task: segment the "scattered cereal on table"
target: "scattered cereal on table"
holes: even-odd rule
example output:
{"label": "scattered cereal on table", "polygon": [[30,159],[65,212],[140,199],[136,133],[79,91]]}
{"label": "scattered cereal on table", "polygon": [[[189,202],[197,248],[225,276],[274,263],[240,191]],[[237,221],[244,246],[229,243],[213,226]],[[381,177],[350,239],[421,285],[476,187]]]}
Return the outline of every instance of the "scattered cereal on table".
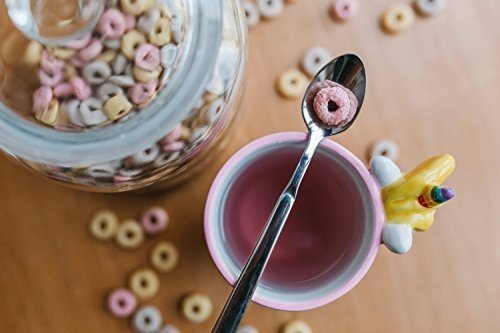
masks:
{"label": "scattered cereal on table", "polygon": [[140,300],[147,300],[152,298],[159,292],[160,285],[158,277],[154,271],[148,268],[144,268],[133,272],[129,279],[129,287]]}
{"label": "scattered cereal on table", "polygon": [[307,78],[300,70],[296,69],[291,69],[281,74],[278,79],[277,83],[277,87],[278,91],[282,96],[287,98],[292,99],[300,98],[305,92],[309,83]]}
{"label": "scattered cereal on table", "polygon": [[108,310],[115,316],[121,318],[125,318],[131,316],[134,312],[138,304],[137,299],[132,292],[124,288],[120,288],[113,291],[109,294],[107,301]]}
{"label": "scattered cereal on table", "polygon": [[173,271],[177,267],[179,260],[179,254],[177,248],[171,242],[162,241],[155,245],[151,252],[150,257],[150,261],[154,268],[159,271],[165,273]]}
{"label": "scattered cereal on table", "polygon": [[313,333],[313,331],[309,325],[303,321],[301,320],[292,320],[283,326],[281,333]]}
{"label": "scattered cereal on table", "polygon": [[118,218],[114,212],[107,210],[102,210],[95,213],[91,219],[89,227],[92,236],[99,240],[109,240],[113,238],[117,233],[119,223]]}
{"label": "scattered cereal on table", "polygon": [[413,24],[415,20],[415,14],[414,9],[410,5],[403,3],[399,3],[393,5],[386,10],[382,17],[382,25],[385,31],[389,33],[396,34],[403,32],[409,29]]}
{"label": "scattered cereal on table", "polygon": [[339,21],[346,21],[350,19],[358,13],[359,9],[359,4],[358,0],[334,0],[331,6],[331,16],[335,19]]}
{"label": "scattered cereal on table", "polygon": [[133,326],[137,333],[157,333],[163,323],[163,319],[159,310],[159,309],[151,305],[149,305],[140,307],[134,315],[132,321]]}
{"label": "scattered cereal on table", "polygon": [[116,236],[116,241],[118,245],[124,249],[134,249],[139,247],[143,243],[144,239],[144,232],[141,226],[137,221],[133,220],[127,220],[122,222],[118,229]]}
{"label": "scattered cereal on table", "polygon": [[198,293],[191,293],[183,298],[181,306],[181,310],[184,317],[191,322],[196,323],[202,323],[206,321],[211,317],[213,309],[212,303],[209,297],[205,295]]}
{"label": "scattered cereal on table", "polygon": [[399,159],[399,147],[397,143],[391,140],[387,139],[381,139],[373,144],[369,152],[369,160],[377,156],[383,156],[388,158],[395,162]]}

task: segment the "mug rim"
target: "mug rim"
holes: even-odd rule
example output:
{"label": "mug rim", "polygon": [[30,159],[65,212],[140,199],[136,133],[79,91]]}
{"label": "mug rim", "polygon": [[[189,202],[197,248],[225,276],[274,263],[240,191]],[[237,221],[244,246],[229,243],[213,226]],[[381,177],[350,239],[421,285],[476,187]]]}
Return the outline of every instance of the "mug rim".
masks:
{"label": "mug rim", "polygon": [[[381,236],[385,214],[380,196],[380,190],[375,180],[361,160],[343,146],[329,139],[322,141],[321,146],[340,155],[344,159],[356,170],[366,186],[373,210],[373,232],[368,251],[359,268],[347,282],[333,291],[312,300],[292,302],[271,299],[261,294],[258,287],[252,300],[259,304],[270,308],[287,311],[303,311],[317,308],[332,302],[344,295],[356,286],[366,274],[373,263],[381,243]],[[220,225],[223,221],[214,221],[211,215],[212,211],[220,204],[216,200],[227,179],[235,168],[241,167],[241,162],[254,152],[266,147],[278,143],[307,141],[307,134],[299,132],[281,132],[262,137],[248,144],[231,156],[218,173],[211,186],[205,206],[204,219],[204,230],[205,238],[211,257],[220,273],[229,284],[234,286],[237,279],[230,270],[217,247],[214,224]]]}

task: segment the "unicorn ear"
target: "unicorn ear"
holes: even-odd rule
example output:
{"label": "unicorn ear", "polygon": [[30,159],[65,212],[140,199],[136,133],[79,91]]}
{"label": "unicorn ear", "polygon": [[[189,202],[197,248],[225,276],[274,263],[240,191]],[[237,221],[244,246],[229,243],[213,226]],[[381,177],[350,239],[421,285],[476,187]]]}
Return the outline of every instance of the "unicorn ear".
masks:
{"label": "unicorn ear", "polygon": [[402,174],[399,168],[393,161],[388,158],[381,156],[377,156],[372,159],[370,164],[370,168],[372,173],[377,180],[379,184],[382,188],[387,186],[393,183],[400,178]]}
{"label": "unicorn ear", "polygon": [[399,254],[405,254],[411,249],[412,245],[413,232],[412,228],[408,225],[404,224],[385,224],[382,236],[382,240],[384,244],[388,249],[394,253]]}

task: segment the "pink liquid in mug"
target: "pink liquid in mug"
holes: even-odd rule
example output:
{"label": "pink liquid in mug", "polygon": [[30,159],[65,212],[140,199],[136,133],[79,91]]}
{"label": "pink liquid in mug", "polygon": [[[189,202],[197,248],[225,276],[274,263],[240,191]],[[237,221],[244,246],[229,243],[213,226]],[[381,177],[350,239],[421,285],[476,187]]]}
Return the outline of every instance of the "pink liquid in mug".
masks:
{"label": "pink liquid in mug", "polygon": [[[320,148],[316,154],[302,183],[297,200],[261,280],[266,286],[295,290],[307,289],[334,279],[347,269],[360,249],[366,221],[363,200],[366,195],[362,193],[364,187],[353,168],[332,153]],[[241,170],[235,181],[228,189],[223,216],[223,231],[233,261],[242,268],[255,244],[279,196],[288,182],[304,148],[303,144],[292,144],[267,151],[257,156]]]}

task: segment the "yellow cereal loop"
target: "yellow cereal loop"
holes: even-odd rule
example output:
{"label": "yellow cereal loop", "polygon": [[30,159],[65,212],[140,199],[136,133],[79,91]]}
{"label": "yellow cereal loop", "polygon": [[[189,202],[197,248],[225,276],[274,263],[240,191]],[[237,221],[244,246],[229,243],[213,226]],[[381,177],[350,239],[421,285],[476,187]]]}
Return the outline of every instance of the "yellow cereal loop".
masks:
{"label": "yellow cereal loop", "polygon": [[129,280],[129,287],[136,296],[141,300],[147,300],[152,298],[158,293],[160,285],[157,275],[150,269],[141,269],[134,272],[131,276]]}
{"label": "yellow cereal loop", "polygon": [[170,20],[166,18],[161,18],[156,24],[152,31],[150,32],[148,38],[150,43],[159,47],[163,46],[167,44],[171,41],[171,35]]}
{"label": "yellow cereal loop", "polygon": [[107,63],[111,63],[115,58],[117,54],[116,50],[108,49],[96,57],[95,60],[99,61],[103,61]]}
{"label": "yellow cereal loop", "polygon": [[154,0],[120,0],[121,7],[123,11],[127,14],[138,16],[153,6],[155,2]]}
{"label": "yellow cereal loop", "polygon": [[27,46],[24,53],[23,58],[24,63],[28,65],[33,66],[38,65],[41,61],[41,59],[43,48],[41,44],[35,41],[31,41]]}
{"label": "yellow cereal loop", "polygon": [[188,295],[183,299],[181,307],[183,316],[191,322],[196,323],[202,323],[208,320],[212,314],[213,308],[212,302],[208,296],[198,293],[193,293]]}
{"label": "yellow cereal loop", "polygon": [[308,79],[300,70],[296,69],[291,70],[287,71],[280,75],[277,82],[277,87],[278,91],[282,96],[290,99],[294,99],[303,96],[308,85]]}
{"label": "yellow cereal loop", "polygon": [[95,213],[93,217],[91,218],[89,226],[90,232],[93,237],[98,240],[109,240],[115,236],[117,232],[119,223],[118,218],[114,212],[107,210],[102,210]]}
{"label": "yellow cereal loop", "polygon": [[50,125],[52,126],[56,124],[58,118],[59,110],[59,101],[55,98],[50,101],[48,106],[46,108],[39,112],[35,115],[36,119],[45,124]]}
{"label": "yellow cereal loop", "polygon": [[124,95],[116,95],[106,101],[103,108],[103,112],[106,114],[107,118],[111,120],[115,120],[120,118],[128,114],[132,110],[133,106]]}
{"label": "yellow cereal loop", "polygon": [[136,30],[131,30],[122,37],[121,48],[122,53],[130,60],[134,59],[136,49],[143,44],[147,42],[145,36]]}
{"label": "yellow cereal loop", "polygon": [[177,267],[179,260],[179,254],[177,248],[171,243],[165,241],[159,243],[152,249],[150,257],[151,262],[154,268],[159,271],[165,273],[173,271]]}
{"label": "yellow cereal loop", "polygon": [[60,59],[64,60],[68,60],[75,55],[76,51],[71,49],[61,48],[56,48],[51,51],[51,54]]}
{"label": "yellow cereal loop", "polygon": [[299,320],[293,320],[286,324],[281,331],[281,333],[313,333],[312,329],[311,328],[308,324],[303,321]]}
{"label": "yellow cereal loop", "polygon": [[144,232],[141,226],[137,221],[133,220],[127,220],[122,222],[118,229],[116,236],[116,241],[119,246],[124,249],[134,249],[139,247],[143,243],[144,237]]}
{"label": "yellow cereal loop", "polygon": [[382,18],[382,25],[385,30],[390,33],[395,34],[403,32],[409,29],[413,25],[415,18],[415,13],[413,9],[410,5],[403,3],[399,3],[390,7],[385,13]]}
{"label": "yellow cereal loop", "polygon": [[133,75],[139,82],[146,83],[150,82],[158,78],[160,75],[162,71],[162,67],[160,66],[155,69],[156,70],[150,71],[146,70],[137,66],[134,66],[133,71]]}

